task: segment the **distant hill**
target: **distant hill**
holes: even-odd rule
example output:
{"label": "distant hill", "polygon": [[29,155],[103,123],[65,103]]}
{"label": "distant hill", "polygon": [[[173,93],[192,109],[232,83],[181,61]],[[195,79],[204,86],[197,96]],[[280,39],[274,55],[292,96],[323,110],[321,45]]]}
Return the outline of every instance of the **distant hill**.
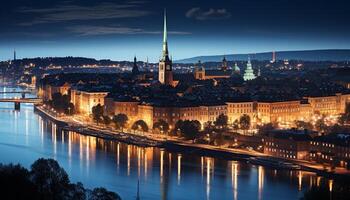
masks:
{"label": "distant hill", "polygon": [[[276,51],[276,56],[277,60],[282,60],[286,59],[291,60],[316,61],[350,61],[350,49],[338,50],[340,49],[331,49],[327,50],[314,50],[292,51]],[[265,53],[247,54],[235,54],[225,55],[227,60],[231,61],[234,60],[242,61],[247,60],[248,56],[255,60],[271,60],[272,56],[272,52],[263,52]],[[203,62],[219,62],[223,60],[223,55],[215,55],[213,56],[201,56],[184,59],[176,61],[176,63],[196,63],[199,59]]]}

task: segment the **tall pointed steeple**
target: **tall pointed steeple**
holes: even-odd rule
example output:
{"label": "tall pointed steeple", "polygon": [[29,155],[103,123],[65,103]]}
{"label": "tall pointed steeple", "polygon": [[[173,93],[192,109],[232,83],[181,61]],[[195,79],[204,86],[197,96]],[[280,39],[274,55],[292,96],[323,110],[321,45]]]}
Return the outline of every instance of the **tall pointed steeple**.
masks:
{"label": "tall pointed steeple", "polygon": [[163,49],[162,60],[169,60],[168,44],[167,39],[167,21],[166,10],[164,10],[164,23],[163,38]]}
{"label": "tall pointed steeple", "polygon": [[166,10],[164,10],[164,26],[163,39],[163,43],[162,56],[160,60],[159,65],[158,79],[161,84],[169,85],[173,85],[173,79],[172,66],[172,62],[170,58],[169,57],[168,45],[167,38],[167,23]]}
{"label": "tall pointed steeple", "polygon": [[137,64],[137,59],[135,54],[134,59],[134,63],[133,64],[132,73],[133,75],[137,75],[139,72],[139,70]]}

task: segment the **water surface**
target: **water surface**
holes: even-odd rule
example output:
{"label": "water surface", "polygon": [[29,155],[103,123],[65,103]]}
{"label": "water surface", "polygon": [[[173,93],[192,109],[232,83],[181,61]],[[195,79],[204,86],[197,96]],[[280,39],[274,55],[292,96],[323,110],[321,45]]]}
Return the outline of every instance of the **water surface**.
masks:
{"label": "water surface", "polygon": [[[32,105],[22,103],[20,111],[15,111],[13,103],[0,103],[0,163],[19,163],[28,168],[39,157],[56,159],[67,172],[73,182],[81,182],[89,188],[103,186],[118,193],[125,200],[136,199],[137,181],[140,180],[140,192],[142,200],[164,199],[189,200],[206,199],[210,200],[243,199],[290,200],[299,199],[305,190],[316,184],[326,184],[328,181],[311,173],[298,171],[277,170],[253,165],[244,162],[226,160],[185,153],[168,152],[158,148],[144,148],[82,135],[72,132],[64,132],[56,125],[48,120],[41,117],[34,113]],[[0,95],[0,98],[17,96],[12,94]],[[0,91],[10,91],[10,88],[0,88]]]}

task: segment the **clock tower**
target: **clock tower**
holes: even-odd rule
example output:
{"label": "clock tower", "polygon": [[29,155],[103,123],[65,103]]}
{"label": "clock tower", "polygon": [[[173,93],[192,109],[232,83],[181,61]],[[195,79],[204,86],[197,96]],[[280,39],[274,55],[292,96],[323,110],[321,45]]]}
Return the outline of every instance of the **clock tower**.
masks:
{"label": "clock tower", "polygon": [[167,40],[167,26],[166,11],[164,14],[164,25],[163,40],[163,44],[162,57],[159,62],[159,75],[158,79],[161,84],[169,85],[173,85],[173,80],[172,63],[171,59],[169,57],[168,47]]}

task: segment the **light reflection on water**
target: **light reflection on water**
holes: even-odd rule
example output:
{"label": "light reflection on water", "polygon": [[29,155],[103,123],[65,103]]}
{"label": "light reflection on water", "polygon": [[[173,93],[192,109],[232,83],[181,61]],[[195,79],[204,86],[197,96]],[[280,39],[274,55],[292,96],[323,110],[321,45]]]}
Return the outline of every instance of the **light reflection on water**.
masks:
{"label": "light reflection on water", "polygon": [[79,181],[88,187],[102,186],[117,192],[126,200],[136,199],[137,181],[140,180],[140,191],[141,199],[209,199],[213,200],[220,199],[261,199],[298,199],[302,194],[304,190],[309,188],[313,185],[319,186],[325,183],[332,190],[333,182],[306,172],[277,170],[251,165],[247,163],[238,161],[231,161],[186,153],[169,152],[163,149],[153,148],[144,148],[82,135],[72,132],[64,132],[54,124],[33,113],[33,107],[29,105],[21,105],[21,112],[13,111],[13,104],[0,103],[0,162],[7,163],[20,163],[27,167],[35,160],[40,157],[52,158],[57,159],[69,174],[73,182]]}

